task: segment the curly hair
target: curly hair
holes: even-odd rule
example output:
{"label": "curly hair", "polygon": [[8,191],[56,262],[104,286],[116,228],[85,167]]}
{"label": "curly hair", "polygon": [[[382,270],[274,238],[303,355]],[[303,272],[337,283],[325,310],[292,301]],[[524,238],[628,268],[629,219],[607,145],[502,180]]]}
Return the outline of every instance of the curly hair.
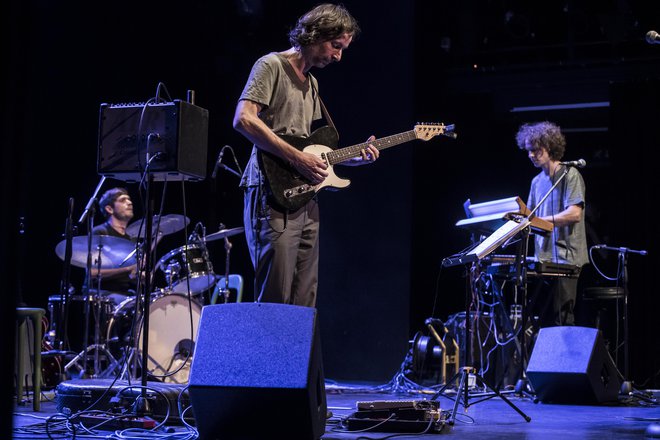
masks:
{"label": "curly hair", "polygon": [[298,48],[308,46],[320,42],[329,41],[339,37],[344,34],[350,34],[355,40],[361,31],[356,20],[343,5],[337,5],[325,3],[315,7],[300,17],[295,26],[288,34],[289,40],[293,47]]}
{"label": "curly hair", "polygon": [[530,123],[523,124],[519,129],[515,137],[517,144],[520,149],[525,149],[527,142],[536,150],[542,148],[547,150],[549,157],[553,160],[561,160],[565,152],[566,142],[564,135],[562,134],[559,126],[549,121]]}
{"label": "curly hair", "polygon": [[110,214],[106,211],[105,206],[113,206],[115,202],[120,196],[125,195],[129,195],[127,190],[124,188],[113,188],[106,191],[102,196],[99,201],[99,209],[104,218],[109,218]]}

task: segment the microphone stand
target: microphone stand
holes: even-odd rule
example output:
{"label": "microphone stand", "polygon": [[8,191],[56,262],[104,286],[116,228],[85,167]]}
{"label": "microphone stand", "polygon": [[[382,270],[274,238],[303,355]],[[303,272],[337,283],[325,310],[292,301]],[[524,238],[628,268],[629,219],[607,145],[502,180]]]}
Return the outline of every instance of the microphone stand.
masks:
{"label": "microphone stand", "polygon": [[230,291],[228,286],[229,282],[230,264],[230,252],[232,247],[232,243],[229,240],[227,236],[225,236],[224,239],[226,255],[225,262],[224,286],[220,288],[219,292],[223,295],[225,304],[229,302]]}
{"label": "microphone stand", "polygon": [[67,322],[68,310],[68,298],[70,286],[70,274],[72,251],[72,246],[73,232],[75,228],[72,224],[72,216],[74,204],[74,199],[70,197],[67,219],[65,223],[65,252],[62,279],[60,289],[60,302],[61,306],[58,311],[57,322],[62,324],[62,328],[54,327],[53,345],[56,352],[61,352],[69,349]]}
{"label": "microphone stand", "polygon": [[106,179],[103,175],[97,186],[92,196],[89,200],[87,204],[83,213],[78,221],[78,224],[82,224],[85,220],[90,211],[96,202],[96,197],[99,191]]}
{"label": "microphone stand", "polygon": [[[92,242],[93,220],[97,201],[94,194],[92,201],[88,203],[89,209],[86,210],[87,213],[91,213],[91,215],[87,215],[87,239],[88,249],[86,265],[87,275],[87,291],[85,295],[85,319],[83,357],[83,375],[87,376],[88,372],[87,367],[87,347],[89,343],[89,330],[90,308],[90,304],[93,300],[91,279],[92,261]],[[99,253],[97,258],[98,268],[97,278],[101,278],[101,248],[99,248]],[[96,186],[98,191],[100,186]]]}
{"label": "microphone stand", "polygon": [[[91,279],[91,274],[92,264],[91,260],[92,252],[92,244],[93,222],[96,207],[98,203],[97,196],[107,177],[102,176],[87,204],[77,224],[81,224],[87,219],[88,248],[86,267],[87,288],[85,304],[85,314],[86,320],[84,334],[84,340],[83,353],[86,353],[89,335],[90,303],[92,300],[92,296],[90,292],[92,288]],[[83,354],[83,374],[87,374],[87,355]],[[98,277],[100,277],[100,264],[99,269]],[[100,260],[100,251],[99,258]]]}
{"label": "microphone stand", "polygon": [[[140,397],[135,400],[133,410],[140,416],[146,416],[152,414],[151,405],[147,396],[148,374],[149,313],[150,303],[152,256],[152,242],[154,202],[151,193],[151,187],[153,183],[153,176],[150,171],[150,162],[152,158],[147,155],[146,166],[145,170],[147,177],[146,181],[145,196],[147,203],[145,239],[144,246],[145,278],[142,284],[144,293],[142,323],[142,342],[141,365],[141,390]],[[137,276],[141,276],[140,271]]]}
{"label": "microphone stand", "polygon": [[[530,388],[528,379],[525,372],[529,354],[527,345],[525,340],[528,311],[526,311],[527,307],[527,270],[526,259],[528,251],[528,243],[531,226],[527,226],[523,231],[524,235],[520,244],[520,249],[516,266],[516,285],[520,289],[521,293],[522,308],[521,313],[521,329],[520,333],[521,341],[521,365],[518,379],[515,388],[515,395],[525,395],[529,397],[529,392]],[[570,165],[564,164],[564,171],[543,197],[530,212],[527,216],[528,220],[532,218],[534,214],[568,173]]]}
{"label": "microphone stand", "polygon": [[618,252],[618,265],[617,282],[619,286],[623,287],[623,318],[624,344],[624,371],[623,380],[620,391],[622,395],[635,395],[632,384],[629,378],[629,325],[628,302],[629,293],[628,284],[628,267],[627,269],[628,254],[631,253],[639,254],[645,256],[648,252],[644,250],[634,250],[624,247],[614,247],[603,245],[597,245],[593,248],[610,250]]}

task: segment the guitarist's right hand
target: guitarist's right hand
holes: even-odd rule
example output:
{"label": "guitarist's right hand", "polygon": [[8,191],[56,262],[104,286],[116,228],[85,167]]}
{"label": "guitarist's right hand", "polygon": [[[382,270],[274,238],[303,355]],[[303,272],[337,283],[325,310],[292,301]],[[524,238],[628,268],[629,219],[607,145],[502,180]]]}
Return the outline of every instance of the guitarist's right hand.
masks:
{"label": "guitarist's right hand", "polygon": [[299,171],[301,175],[310,181],[314,185],[321,183],[328,177],[329,173],[327,170],[328,166],[326,162],[314,154],[302,151],[298,151],[299,154],[291,161],[291,165]]}

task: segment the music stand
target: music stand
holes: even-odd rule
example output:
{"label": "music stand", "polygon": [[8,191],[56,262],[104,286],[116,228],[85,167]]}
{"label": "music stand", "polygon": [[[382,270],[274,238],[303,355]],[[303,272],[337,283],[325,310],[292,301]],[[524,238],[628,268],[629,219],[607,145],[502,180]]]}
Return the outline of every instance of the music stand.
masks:
{"label": "music stand", "polygon": [[[528,423],[532,419],[523,412],[501,393],[493,388],[479,375],[471,364],[470,349],[470,297],[474,283],[470,282],[470,291],[466,291],[465,304],[465,315],[466,319],[464,333],[464,366],[433,395],[430,400],[437,400],[449,385],[458,379],[459,383],[452,412],[447,421],[450,425],[454,424],[459,403],[462,399],[465,410],[472,405],[494,397],[499,397],[525,419]],[[445,267],[468,263],[472,265],[484,258],[497,248],[514,237],[520,232],[529,227],[530,219],[525,217],[518,222],[511,219],[471,250],[461,255],[445,258],[442,263]],[[490,390],[493,394],[481,394],[476,402],[470,403],[468,386],[470,374],[474,376],[476,380]]]}

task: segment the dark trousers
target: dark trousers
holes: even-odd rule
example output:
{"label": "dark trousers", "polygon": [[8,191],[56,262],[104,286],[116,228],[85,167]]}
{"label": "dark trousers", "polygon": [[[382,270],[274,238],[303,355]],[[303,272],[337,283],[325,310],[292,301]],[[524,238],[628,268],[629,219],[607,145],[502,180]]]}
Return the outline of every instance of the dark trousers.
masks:
{"label": "dark trousers", "polygon": [[255,297],[258,301],[280,303],[314,307],[316,302],[318,279],[319,242],[319,210],[316,198],[312,199],[303,207],[293,212],[286,212],[269,205],[266,194],[258,187],[251,187],[246,189],[244,200],[244,224],[247,241],[255,273]]}
{"label": "dark trousers", "polygon": [[530,302],[528,306],[528,318],[538,317],[538,327],[544,327],[570,325],[575,325],[574,309],[577,295],[578,278],[568,277],[547,277],[538,281],[531,291]]}

